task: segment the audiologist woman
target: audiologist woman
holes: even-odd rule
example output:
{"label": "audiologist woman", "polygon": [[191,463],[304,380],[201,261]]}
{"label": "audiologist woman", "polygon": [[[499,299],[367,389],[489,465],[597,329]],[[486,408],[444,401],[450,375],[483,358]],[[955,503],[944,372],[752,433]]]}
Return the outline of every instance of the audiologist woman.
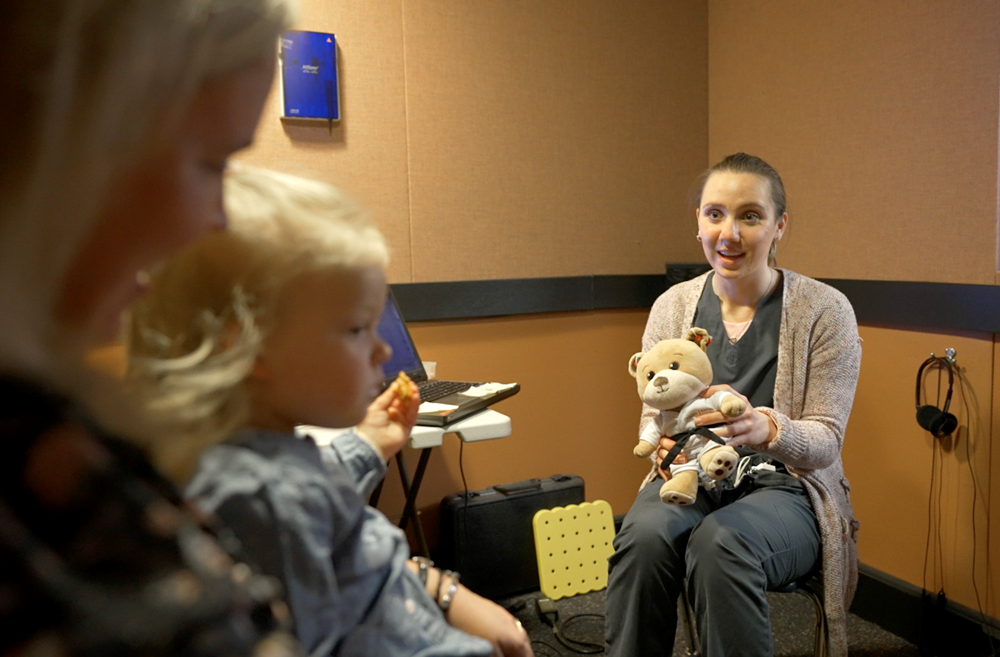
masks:
{"label": "audiologist woman", "polygon": [[[713,491],[701,488],[693,505],[664,504],[657,493],[670,472],[659,464],[674,442],[663,436],[656,454],[657,463],[644,483],[615,540],[607,592],[607,655],[614,657],[661,655],[670,652],[677,625],[677,599],[685,586],[705,656],[769,656],[774,652],[766,591],[822,572],[830,656],[847,656],[846,614],[857,582],[856,530],[840,453],[860,369],[860,340],[853,308],[841,293],[822,283],[774,265],[775,251],[788,225],[784,187],[778,172],[760,158],[737,152],[703,173],[696,205],[697,238],[713,271],[672,287],[654,302],[641,343],[644,352],[662,339],[681,338],[692,325],[704,328],[715,338],[708,350],[715,378],[705,395],[728,389],[748,402],[745,414],[731,419],[716,411],[698,417],[697,425],[721,425],[713,430],[745,455],[747,477],[722,483]],[[644,406],[640,431],[658,411]]]}

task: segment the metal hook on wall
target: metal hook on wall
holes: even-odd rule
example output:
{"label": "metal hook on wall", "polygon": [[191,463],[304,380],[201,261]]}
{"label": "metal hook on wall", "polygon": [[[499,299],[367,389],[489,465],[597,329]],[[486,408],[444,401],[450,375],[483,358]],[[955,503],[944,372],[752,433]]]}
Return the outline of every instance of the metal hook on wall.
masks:
{"label": "metal hook on wall", "polygon": [[[955,365],[956,361],[956,350],[952,348],[945,348],[945,356],[942,358],[948,361],[950,365]],[[934,352],[931,352],[930,357],[933,359],[938,358]]]}

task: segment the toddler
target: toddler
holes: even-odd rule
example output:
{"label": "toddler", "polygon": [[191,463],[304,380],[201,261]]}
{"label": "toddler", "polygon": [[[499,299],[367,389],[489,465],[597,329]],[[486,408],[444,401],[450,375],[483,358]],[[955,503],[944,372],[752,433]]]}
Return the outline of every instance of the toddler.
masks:
{"label": "toddler", "polygon": [[[249,561],[283,581],[299,641],[314,655],[531,655],[530,642],[518,622],[506,610],[460,585],[458,575],[410,561],[405,534],[364,501],[385,473],[386,461],[403,446],[416,420],[419,394],[412,382],[400,380],[379,394],[390,349],[378,336],[377,327],[387,294],[385,241],[354,204],[328,185],[266,170],[241,167],[228,170],[224,184],[229,230],[216,232],[172,260],[152,277],[150,293],[132,311],[129,341],[129,376],[156,414],[171,419],[171,435],[182,435],[160,459],[178,479],[190,479],[185,493],[202,508],[218,517],[237,537]],[[355,427],[324,447],[294,434],[296,426]]]}

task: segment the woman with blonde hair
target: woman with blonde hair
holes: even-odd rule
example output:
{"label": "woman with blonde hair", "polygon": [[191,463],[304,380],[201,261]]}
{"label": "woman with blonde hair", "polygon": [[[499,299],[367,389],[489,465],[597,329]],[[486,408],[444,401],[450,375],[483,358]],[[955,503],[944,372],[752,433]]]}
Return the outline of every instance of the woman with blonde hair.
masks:
{"label": "woman with blonde hair", "polygon": [[277,583],[240,564],[235,544],[215,541],[144,456],[157,440],[115,385],[86,370],[87,351],[116,335],[121,311],[144,291],[145,271],[206,232],[225,227],[220,181],[229,155],[250,143],[273,77],[276,41],[292,20],[287,0],[15,0],[5,3],[0,32],[0,153],[0,415],[0,583],[6,603],[0,606],[0,650],[6,654],[48,653],[70,655],[248,654],[258,649],[291,650],[281,627],[285,615]]}

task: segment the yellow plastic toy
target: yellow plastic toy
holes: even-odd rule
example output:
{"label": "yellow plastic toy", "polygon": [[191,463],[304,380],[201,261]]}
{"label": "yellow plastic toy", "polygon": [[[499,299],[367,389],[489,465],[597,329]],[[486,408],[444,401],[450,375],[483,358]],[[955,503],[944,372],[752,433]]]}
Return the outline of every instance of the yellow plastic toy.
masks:
{"label": "yellow plastic toy", "polygon": [[607,559],[613,553],[614,523],[612,510],[608,502],[598,501],[539,511],[532,517],[541,592],[553,600],[606,588],[608,570]]}

